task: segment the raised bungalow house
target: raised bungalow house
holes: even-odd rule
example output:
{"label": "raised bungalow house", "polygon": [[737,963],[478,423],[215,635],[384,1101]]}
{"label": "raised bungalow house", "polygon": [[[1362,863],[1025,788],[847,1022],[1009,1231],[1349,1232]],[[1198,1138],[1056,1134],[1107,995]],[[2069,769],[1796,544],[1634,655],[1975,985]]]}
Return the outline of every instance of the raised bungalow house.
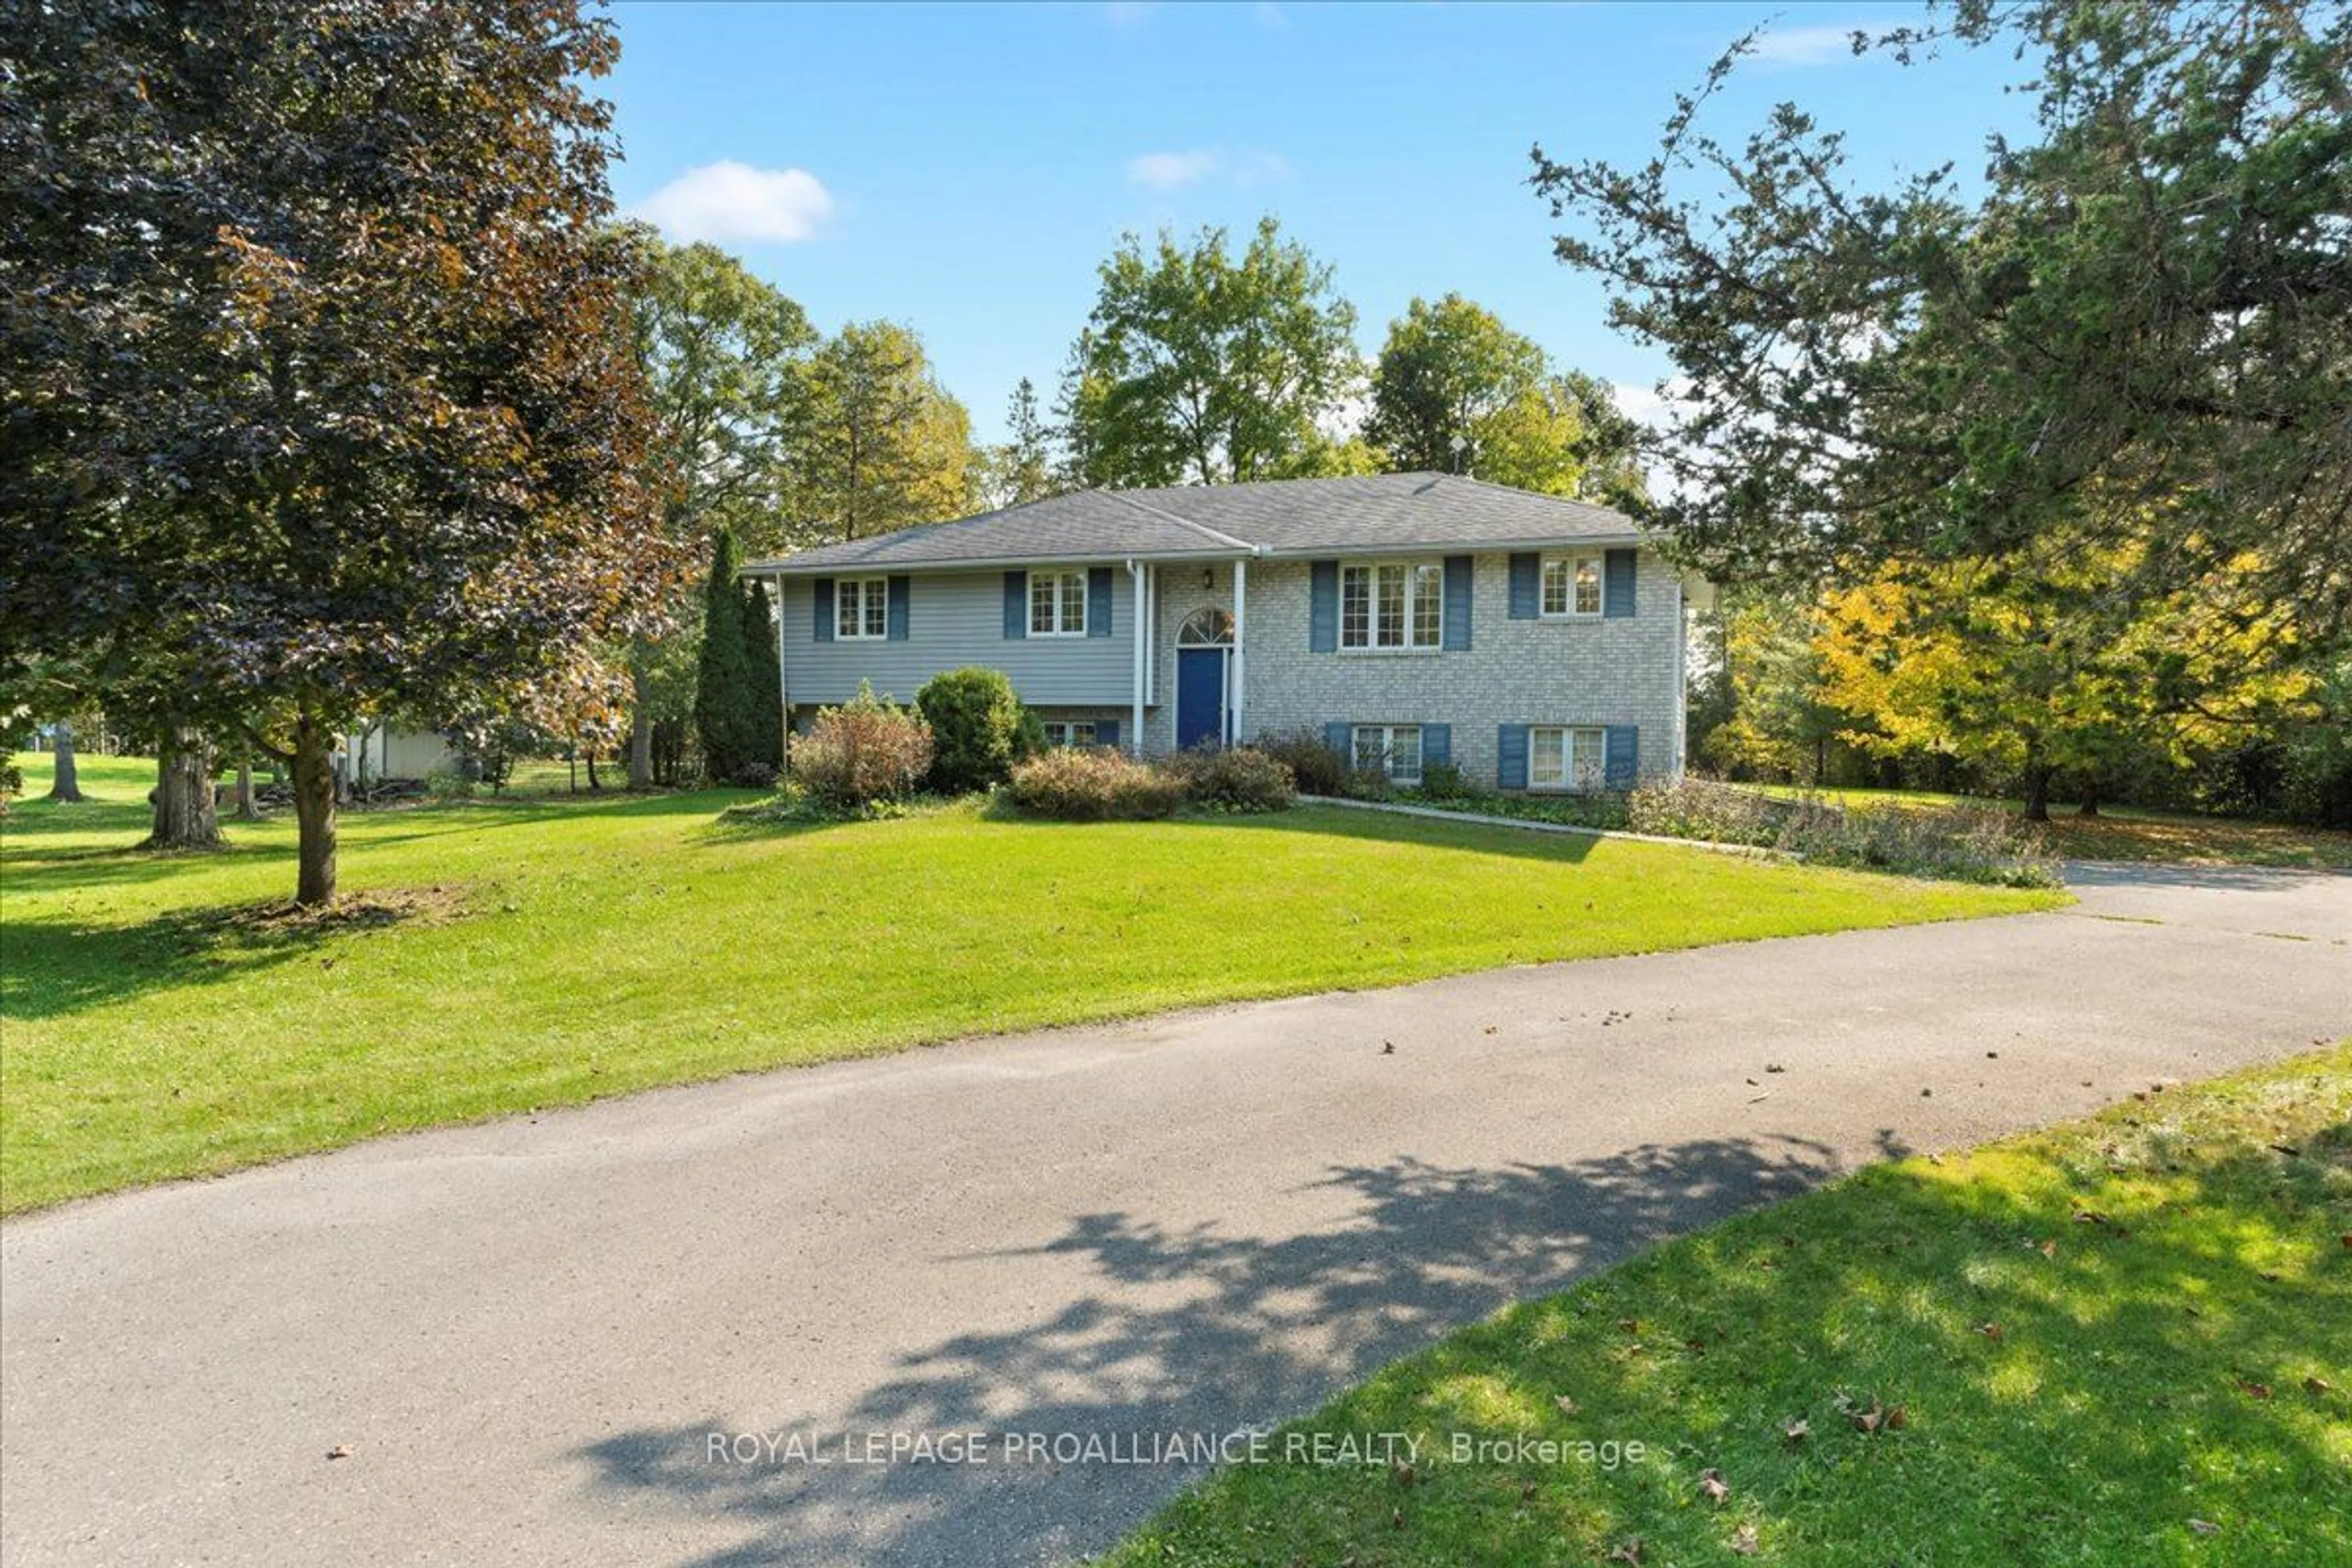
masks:
{"label": "raised bungalow house", "polygon": [[1065,495],[965,519],[812,550],[746,567],[778,593],[785,711],[803,730],[815,707],[854,699],[862,682],[905,701],[934,673],[971,664],[1003,669],[1056,743],[1118,745],[1144,755],[1305,730],[1408,785],[1434,763],[1452,762],[1475,784],[1515,790],[1613,788],[1680,773],[1684,759],[1685,585],[1627,518],[1605,508],[1452,476],[1408,474]]}

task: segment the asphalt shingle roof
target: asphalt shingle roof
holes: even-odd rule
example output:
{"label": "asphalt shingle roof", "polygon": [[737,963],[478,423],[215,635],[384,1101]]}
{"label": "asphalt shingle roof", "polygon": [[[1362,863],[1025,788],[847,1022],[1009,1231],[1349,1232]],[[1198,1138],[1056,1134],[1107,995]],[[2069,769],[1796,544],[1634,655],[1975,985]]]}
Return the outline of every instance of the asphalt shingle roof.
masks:
{"label": "asphalt shingle roof", "polygon": [[801,572],[1137,557],[1228,556],[1244,552],[1288,555],[1375,549],[1491,547],[1633,539],[1637,531],[1632,519],[1607,508],[1452,476],[1415,473],[1118,491],[1084,490],[967,518],[814,549],[747,568]]}

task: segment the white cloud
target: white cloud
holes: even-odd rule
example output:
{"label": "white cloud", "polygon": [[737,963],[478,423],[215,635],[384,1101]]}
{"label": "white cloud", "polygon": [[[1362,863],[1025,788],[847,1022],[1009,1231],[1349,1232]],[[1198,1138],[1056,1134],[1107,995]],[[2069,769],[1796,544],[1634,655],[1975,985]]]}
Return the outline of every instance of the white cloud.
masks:
{"label": "white cloud", "polygon": [[1621,412],[1635,421],[1655,429],[1665,429],[1669,416],[1688,399],[1692,384],[1686,376],[1674,375],[1654,385],[1619,382],[1610,384],[1612,398]]}
{"label": "white cloud", "polygon": [[1129,182],[1156,190],[1170,190],[1196,183],[1213,174],[1218,166],[1217,155],[1206,151],[1150,153],[1129,159],[1125,167]]}
{"label": "white cloud", "polygon": [[1244,188],[1279,180],[1288,175],[1290,167],[1279,155],[1261,151],[1230,153],[1212,148],[1175,152],[1154,152],[1129,159],[1124,168],[1129,182],[1156,191],[1171,191],[1217,177]]}
{"label": "white cloud", "polygon": [[664,185],[635,208],[634,214],[654,224],[675,242],[716,241],[791,243],[809,239],[834,211],[833,196],[814,175],[801,168],[764,169],[729,160],[694,167]]}
{"label": "white cloud", "polygon": [[1884,28],[1878,25],[1864,23],[1841,26],[1819,25],[1761,32],[1754,41],[1750,58],[1762,65],[1791,68],[1816,66],[1853,58],[1851,39],[1857,30],[1874,36]]}

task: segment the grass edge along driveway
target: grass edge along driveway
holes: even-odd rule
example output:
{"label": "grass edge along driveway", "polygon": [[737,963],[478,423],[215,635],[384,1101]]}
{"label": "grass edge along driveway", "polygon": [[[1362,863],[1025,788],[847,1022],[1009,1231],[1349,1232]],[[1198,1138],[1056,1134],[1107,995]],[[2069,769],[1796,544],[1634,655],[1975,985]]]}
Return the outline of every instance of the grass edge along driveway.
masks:
{"label": "grass edge along driveway", "polygon": [[0,834],[0,1198],[12,1212],[146,1182],[214,1173],[385,1133],[565,1104],[671,1083],[880,1052],[975,1034],[1096,1021],[1205,1004],[1401,984],[1487,967],[2043,909],[2064,897],[1770,864],[1689,850],[1338,812],[1087,826],[994,820],[972,807],[838,827],[740,829],[713,820],[732,794],[463,804],[351,815],[342,828],[343,887],[357,904],[409,895],[420,907],[394,922],[264,927],[223,913],[285,900],[292,884],[292,824],[228,825],[229,853],[162,858],[135,853],[152,763],[88,757],[82,782],[99,799],[69,808],[39,802],[47,770],[27,767],[27,794]]}
{"label": "grass edge along driveway", "polygon": [[[2145,1092],[2095,1117],[1949,1156],[1906,1159],[1664,1246],[1559,1295],[1520,1305],[1389,1368],[1273,1439],[1400,1435],[1420,1438],[1422,1456],[1402,1464],[1272,1464],[1230,1468],[1187,1493],[1104,1560],[1104,1568],[1350,1563],[1363,1568],[1763,1561],[1850,1568],[1900,1563],[2291,1565],[2352,1559],[2352,1512],[2330,1504],[2352,1459],[2352,1040],[2329,1050],[2193,1087]],[[1518,1436],[1561,1446],[1526,1458]],[[1469,1462],[1454,1462],[1455,1433],[1469,1435]]]}

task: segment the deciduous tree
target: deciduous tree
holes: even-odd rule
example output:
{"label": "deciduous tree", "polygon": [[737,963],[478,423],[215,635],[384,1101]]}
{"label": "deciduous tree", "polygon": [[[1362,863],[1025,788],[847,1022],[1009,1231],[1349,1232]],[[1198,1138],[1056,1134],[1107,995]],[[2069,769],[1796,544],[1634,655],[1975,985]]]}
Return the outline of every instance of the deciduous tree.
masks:
{"label": "deciduous tree", "polygon": [[[714,529],[730,528],[757,553],[811,542],[789,507],[792,466],[808,436],[810,404],[808,361],[817,337],[799,305],[711,244],[667,247],[649,229],[635,228],[630,237],[645,255],[633,311],[635,340],[659,427],[653,459],[665,487],[664,528],[681,552],[698,559],[709,552]],[[683,592],[671,599],[666,629],[635,638],[626,651],[631,685],[628,767],[630,787],[642,790],[654,783],[653,730],[680,683],[665,679],[665,642],[684,637],[690,654],[700,619],[695,595]]]}
{"label": "deciduous tree", "polygon": [[375,710],[583,710],[614,696],[593,654],[647,608],[668,567],[645,481],[648,423],[625,315],[630,252],[610,231],[608,111],[583,89],[615,57],[613,30],[565,0],[490,0],[458,7],[354,0],[326,9],[286,0],[209,0],[152,7],[63,2],[10,5],[0,37],[0,186],[10,218],[0,229],[0,513],[10,533],[0,573],[1,659],[72,651],[107,682],[168,652],[181,679],[182,726],[254,737],[290,763],[299,826],[299,902],[323,905],[335,895],[335,805],[328,760],[334,736]]}
{"label": "deciduous tree", "polygon": [[808,417],[789,504],[795,528],[813,540],[856,539],[969,512],[974,465],[968,411],[933,377],[919,336],[898,322],[851,323],[820,348],[807,367]]}
{"label": "deciduous tree", "polygon": [[1353,341],[1355,309],[1336,292],[1331,268],[1281,236],[1276,219],[1266,217],[1236,259],[1223,228],[1203,228],[1186,245],[1164,232],[1150,250],[1130,235],[1101,267],[1097,300],[1070,357],[1060,403],[1074,470],[1082,483],[1110,488],[1279,479],[1336,471],[1349,464],[1348,447],[1336,428],[1344,401],[1362,384],[1362,370]]}

